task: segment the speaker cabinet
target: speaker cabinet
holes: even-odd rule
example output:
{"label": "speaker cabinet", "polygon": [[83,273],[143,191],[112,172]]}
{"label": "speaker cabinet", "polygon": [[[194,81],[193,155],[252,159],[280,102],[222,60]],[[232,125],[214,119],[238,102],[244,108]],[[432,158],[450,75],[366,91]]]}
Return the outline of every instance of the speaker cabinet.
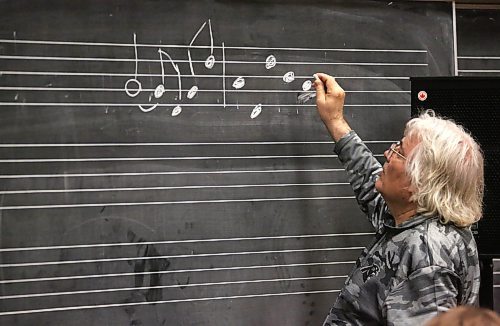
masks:
{"label": "speaker cabinet", "polygon": [[500,257],[500,146],[500,78],[478,77],[416,77],[411,79],[411,104],[412,116],[416,116],[425,109],[433,109],[438,115],[450,118],[465,127],[479,143],[484,153],[485,161],[485,190],[483,218],[472,227],[478,244],[479,255],[485,257]]}

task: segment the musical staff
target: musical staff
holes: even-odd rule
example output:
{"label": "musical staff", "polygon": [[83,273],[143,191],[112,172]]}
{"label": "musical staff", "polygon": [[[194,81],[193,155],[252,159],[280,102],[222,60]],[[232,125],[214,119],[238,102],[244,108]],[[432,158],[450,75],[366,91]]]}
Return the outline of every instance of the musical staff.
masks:
{"label": "musical staff", "polygon": [[[37,55],[27,49],[16,55],[2,54],[0,59],[14,63],[19,61],[28,62],[33,66],[33,71],[7,70],[1,72],[2,78],[7,80],[12,76],[59,76],[64,79],[79,76],[97,77],[102,76],[112,77],[111,84],[103,88],[77,86],[67,87],[53,83],[48,86],[0,86],[0,91],[25,92],[31,91],[48,92],[80,92],[84,98],[93,93],[94,100],[100,97],[102,101],[93,103],[82,101],[59,102],[51,101],[34,103],[24,98],[22,102],[18,94],[13,101],[1,101],[0,106],[65,106],[70,107],[85,106],[125,107],[134,106],[146,113],[159,109],[171,109],[170,116],[179,116],[184,108],[220,107],[225,108],[249,108],[248,115],[252,120],[262,116],[264,110],[276,107],[279,113],[285,108],[293,108],[299,114],[299,107],[314,107],[313,103],[303,105],[313,97],[311,78],[314,72],[330,67],[338,67],[338,79],[360,79],[393,81],[384,84],[391,87],[380,88],[384,85],[374,83],[362,89],[346,88],[347,93],[364,94],[363,103],[347,103],[347,106],[385,107],[409,105],[408,77],[377,75],[378,66],[388,70],[399,67],[411,68],[417,75],[429,66],[425,61],[426,51],[417,49],[371,49],[280,47],[248,47],[228,46],[223,43],[215,45],[212,22],[209,18],[196,31],[187,45],[149,44],[138,41],[134,32],[132,44],[103,42],[72,42],[1,39],[0,43],[26,47],[32,45],[51,47],[86,46],[91,48],[112,47],[125,50],[124,56],[112,58],[101,56],[89,56]],[[102,62],[110,65],[107,71],[37,71],[43,67],[47,68],[60,61],[75,62],[75,69],[85,62]],[[332,60],[310,60],[298,61],[286,59],[290,52],[297,53],[304,52],[309,54],[328,53],[339,58]],[[342,76],[343,67],[370,67],[376,74],[361,76]],[[369,94],[401,94],[393,99],[401,103],[372,103]],[[250,49],[256,53],[251,60],[233,60],[226,56],[239,56],[238,52]],[[121,101],[114,103],[105,100],[107,92],[124,92],[125,97]],[[135,64],[130,72],[116,70],[116,63],[125,68],[127,62]],[[380,61],[367,62],[361,59],[365,53],[371,53],[373,58],[380,57]],[[387,62],[384,57],[389,52],[402,61]],[[145,86],[143,81],[157,78],[161,78],[161,83]],[[123,87],[108,87],[116,84],[121,77],[129,77],[123,81]],[[266,80],[270,88],[255,87],[261,84],[260,79]],[[267,96],[276,93],[279,97],[279,105],[274,98]],[[127,57],[128,48],[133,49],[133,58]],[[252,65],[251,72],[243,67]],[[183,81],[191,86],[182,88]],[[226,89],[226,81],[231,85],[231,89]],[[47,99],[57,96],[47,93]],[[94,92],[102,92],[97,98]],[[254,65],[263,65],[261,70]],[[150,95],[145,97],[140,94]]]}
{"label": "musical staff", "polygon": [[[291,282],[339,279],[338,285],[345,278],[346,274],[335,274],[332,268],[338,268],[342,271],[347,271],[353,260],[300,262],[299,253],[309,252],[315,256],[330,255],[337,251],[361,250],[360,246],[328,248],[323,247],[305,249],[301,247],[297,250],[297,241],[306,242],[313,240],[317,243],[337,239],[336,244],[347,241],[354,244],[370,238],[373,233],[348,233],[340,234],[282,235],[266,237],[230,238],[210,239],[195,239],[171,241],[161,241],[138,243],[106,243],[82,245],[0,249],[5,253],[15,253],[28,250],[33,252],[68,250],[91,250],[95,248],[120,248],[121,252],[127,247],[133,250],[138,247],[151,246],[166,246],[188,244],[195,250],[201,245],[208,250],[218,244],[226,242],[240,243],[245,248],[266,247],[278,240],[283,247],[288,249],[249,251],[201,253],[193,253],[168,256],[169,264],[183,267],[183,261],[218,256],[232,259],[235,255],[256,256],[270,256],[277,253],[283,253],[290,257],[289,263],[284,264],[274,263],[233,266],[220,265],[207,268],[170,268],[166,270],[91,274],[85,275],[71,274],[70,270],[74,270],[75,264],[90,264],[96,260],[40,262],[9,264],[3,264],[3,268],[18,270],[22,268],[28,276],[30,270],[35,267],[48,268],[52,265],[67,266],[69,274],[64,276],[6,279],[0,281],[4,288],[21,288],[23,284],[39,283],[43,292],[35,293],[23,290],[18,294],[0,296],[0,301],[15,300],[49,300],[53,297],[65,297],[69,304],[64,307],[54,307],[39,309],[4,311],[0,312],[0,316],[30,314],[52,311],[104,308],[115,305],[121,306],[121,304],[105,303],[100,299],[86,308],[74,303],[72,297],[80,298],[90,294],[98,297],[103,294],[158,289],[182,289],[207,287],[222,288],[230,288],[235,285],[258,286],[276,282]],[[186,277],[194,280],[192,282],[149,286],[119,287],[99,286],[99,279],[125,279],[143,275],[180,279]],[[53,287],[68,281],[83,285],[91,279],[96,285],[89,289],[83,289],[78,286],[70,291],[45,290],[44,284],[49,284]],[[199,300],[218,300],[234,296],[208,297],[200,298],[194,291],[191,298],[176,297],[174,292],[162,301],[164,304],[178,302],[191,302]],[[148,257],[113,258],[100,260],[110,263],[114,262],[136,260],[157,260],[166,259],[165,256],[150,256]],[[286,277],[268,277],[285,268],[292,273]],[[300,292],[296,290],[279,293],[259,293],[254,295],[293,295]],[[320,275],[305,275],[306,269],[323,270],[327,273]],[[238,278],[224,281],[223,275],[228,272],[232,273]],[[212,281],[206,282],[203,276],[208,273],[212,273]],[[256,275],[251,278],[244,275],[250,270]],[[253,296],[244,293],[242,297]],[[334,292],[339,289],[330,289]]]}

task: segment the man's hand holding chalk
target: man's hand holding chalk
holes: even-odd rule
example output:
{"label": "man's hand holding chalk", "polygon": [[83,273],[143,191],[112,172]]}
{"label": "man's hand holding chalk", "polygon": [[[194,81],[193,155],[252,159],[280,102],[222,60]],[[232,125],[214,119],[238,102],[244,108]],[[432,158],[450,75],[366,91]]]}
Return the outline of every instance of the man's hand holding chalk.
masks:
{"label": "man's hand holding chalk", "polygon": [[314,84],[316,90],[316,104],[320,117],[335,141],[337,141],[351,130],[347,122],[345,121],[343,112],[344,106],[345,93],[341,86],[337,83],[333,77],[323,73],[318,73],[314,74],[315,79]]}

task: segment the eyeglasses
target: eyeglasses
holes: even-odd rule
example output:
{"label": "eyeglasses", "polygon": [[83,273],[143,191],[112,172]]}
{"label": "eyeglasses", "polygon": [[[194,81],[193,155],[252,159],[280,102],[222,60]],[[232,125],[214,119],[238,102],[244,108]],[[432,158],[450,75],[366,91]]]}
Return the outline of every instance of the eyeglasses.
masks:
{"label": "eyeglasses", "polygon": [[401,142],[399,141],[395,143],[394,143],[389,147],[389,151],[387,155],[387,161],[388,159],[389,161],[393,154],[397,154],[398,156],[404,160],[408,160],[407,159],[405,156],[400,153],[401,146]]}

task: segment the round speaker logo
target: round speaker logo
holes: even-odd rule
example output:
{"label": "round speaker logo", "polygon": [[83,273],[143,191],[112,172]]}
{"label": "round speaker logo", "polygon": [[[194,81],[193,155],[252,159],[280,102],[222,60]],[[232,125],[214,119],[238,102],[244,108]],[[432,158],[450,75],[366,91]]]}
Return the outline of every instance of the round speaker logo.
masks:
{"label": "round speaker logo", "polygon": [[427,93],[424,91],[419,91],[418,95],[418,99],[421,101],[425,101],[427,98]]}

